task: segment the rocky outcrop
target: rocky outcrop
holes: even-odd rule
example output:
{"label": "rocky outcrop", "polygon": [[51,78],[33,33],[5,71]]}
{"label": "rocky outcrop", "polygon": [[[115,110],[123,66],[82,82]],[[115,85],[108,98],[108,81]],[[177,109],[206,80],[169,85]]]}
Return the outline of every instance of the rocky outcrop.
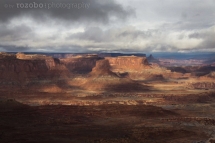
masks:
{"label": "rocky outcrop", "polygon": [[211,72],[207,75],[206,76],[211,78],[215,78],[215,72]]}
{"label": "rocky outcrop", "polygon": [[[129,56],[124,56],[120,57],[110,57],[104,58],[108,60],[110,64],[111,70],[119,75],[126,75],[123,77],[128,77],[133,80],[164,80],[165,78],[174,77],[175,77],[175,74],[176,73],[171,73],[171,71],[161,67],[156,64],[149,64],[147,58],[143,57]],[[176,75],[177,77],[178,75],[178,74]]]}
{"label": "rocky outcrop", "polygon": [[195,82],[193,83],[188,83],[188,86],[186,87],[193,89],[215,89],[215,82]]}
{"label": "rocky outcrop", "polygon": [[53,59],[51,58],[53,57],[39,54],[31,54],[17,53],[16,56],[17,59],[30,60],[38,60],[36,59],[40,60],[44,59],[42,60]]}
{"label": "rocky outcrop", "polygon": [[133,71],[137,71],[142,70],[148,68],[150,68],[149,64],[146,58],[144,57],[128,56],[122,56],[118,57],[108,57],[104,59],[107,59],[109,62],[112,70],[119,71],[126,71],[124,72]]}
{"label": "rocky outcrop", "polygon": [[60,59],[60,62],[66,66],[69,70],[70,72],[77,73],[88,73],[92,71],[93,67],[95,67],[96,63],[97,60],[102,59],[95,55],[93,56],[89,55],[91,56],[77,56],[70,58]]}
{"label": "rocky outcrop", "polygon": [[109,60],[105,59],[104,59],[96,62],[96,66],[95,66],[90,74],[90,77],[86,80],[88,81],[81,86],[88,90],[98,91],[117,92],[135,92],[144,91],[148,90],[148,87],[142,85],[136,82],[126,78],[121,78],[116,74],[110,70],[111,67],[109,63]]}
{"label": "rocky outcrop", "polygon": [[154,58],[152,54],[149,54],[151,55],[147,57],[148,62],[157,63],[159,63],[159,60]]}
{"label": "rocky outcrop", "polygon": [[16,86],[18,87],[23,86],[34,83],[43,82],[50,80],[58,79],[60,78],[67,77],[69,76],[69,72],[65,66],[61,64],[60,63],[58,59],[55,59],[48,57],[39,58],[39,56],[34,56],[38,58],[32,58],[32,59],[25,55],[21,55],[23,56],[17,56],[20,58],[22,57],[22,59],[17,59],[19,58],[12,59],[7,57],[5,58],[0,59],[0,83],[1,87],[10,86]]}
{"label": "rocky outcrop", "polygon": [[96,66],[92,69],[91,75],[105,75],[118,76],[109,69],[111,68],[108,60],[104,59],[105,60],[99,60],[96,62]]}

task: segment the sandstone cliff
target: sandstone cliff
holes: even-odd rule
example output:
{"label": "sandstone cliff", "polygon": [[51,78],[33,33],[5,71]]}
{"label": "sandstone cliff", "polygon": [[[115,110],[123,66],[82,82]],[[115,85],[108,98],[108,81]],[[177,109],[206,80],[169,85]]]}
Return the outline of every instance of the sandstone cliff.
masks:
{"label": "sandstone cliff", "polygon": [[[131,71],[140,71],[150,67],[146,58],[145,57],[127,56],[123,56],[119,57],[110,57],[104,58],[109,61],[110,65],[110,69],[113,71],[122,71],[126,72]],[[96,62],[101,59],[100,57],[93,55],[95,56],[88,56],[84,55],[86,56],[77,56],[70,58],[60,59],[61,63],[65,65],[71,72],[82,73],[87,73],[91,72],[94,67],[96,66]]]}
{"label": "sandstone cliff", "polygon": [[16,55],[7,53],[5,52],[0,52],[0,59],[16,59]]}
{"label": "sandstone cliff", "polygon": [[60,62],[66,66],[68,68],[70,72],[79,73],[88,73],[92,71],[93,67],[95,67],[96,63],[97,60],[102,59],[97,56],[77,56],[70,58],[60,59]]}
{"label": "sandstone cliff", "polygon": [[[133,80],[164,80],[164,78],[175,77],[175,74],[177,73],[171,73],[171,71],[166,69],[167,68],[162,68],[156,64],[149,64],[147,58],[143,57],[129,56],[124,56],[120,57],[108,57],[104,59],[106,59],[110,62],[111,70],[112,71],[119,74],[120,75],[125,75]],[[177,75],[178,77],[178,74]]]}
{"label": "sandstone cliff", "polygon": [[126,71],[124,72],[133,71],[137,71],[142,70],[148,68],[150,68],[149,64],[146,58],[144,57],[128,56],[122,56],[118,57],[108,57],[104,59],[107,59],[109,62],[112,70],[117,71],[117,70],[120,71]]}
{"label": "sandstone cliff", "polygon": [[60,64],[59,60],[48,57],[38,58],[40,57],[36,56],[37,58],[31,58],[23,54],[21,59],[15,58],[8,58],[8,57],[0,59],[0,84],[2,88],[7,87],[19,87],[26,86],[30,84],[41,82],[51,81],[56,79],[68,77],[69,76],[69,72],[65,66],[61,64]]}
{"label": "sandstone cliff", "polygon": [[114,91],[115,92],[135,92],[144,91],[148,90],[148,87],[147,87],[129,79],[125,78],[121,78],[119,77],[109,69],[111,68],[109,61],[110,60],[104,59],[96,62],[96,66],[95,66],[90,74],[90,77],[88,78],[86,83],[84,83],[82,87],[83,87],[88,90],[103,91],[110,92]]}
{"label": "sandstone cliff", "polygon": [[105,60],[99,60],[96,62],[96,66],[92,69],[91,75],[95,75],[93,76],[99,75],[97,76],[104,75],[108,75],[116,77],[118,76],[109,69],[111,68],[108,60],[104,59]]}

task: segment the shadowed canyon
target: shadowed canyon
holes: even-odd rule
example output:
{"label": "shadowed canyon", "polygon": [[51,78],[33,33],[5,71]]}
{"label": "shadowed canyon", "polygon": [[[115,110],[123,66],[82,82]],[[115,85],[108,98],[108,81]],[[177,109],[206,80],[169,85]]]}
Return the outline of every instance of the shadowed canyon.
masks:
{"label": "shadowed canyon", "polygon": [[202,58],[182,59],[158,58],[151,55],[147,57],[143,54],[135,55],[110,53],[94,54],[43,54],[5,53],[1,52],[0,58],[0,142],[45,143],[56,143],[60,142],[71,143],[81,142],[86,143],[140,143],[211,143],[215,142],[215,71],[214,60],[209,58],[204,59]]}

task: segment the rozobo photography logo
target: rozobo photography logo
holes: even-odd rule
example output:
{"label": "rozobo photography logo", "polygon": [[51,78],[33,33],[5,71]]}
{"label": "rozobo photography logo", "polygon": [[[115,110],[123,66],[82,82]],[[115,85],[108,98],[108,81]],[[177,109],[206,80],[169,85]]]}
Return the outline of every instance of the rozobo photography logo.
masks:
{"label": "rozobo photography logo", "polygon": [[82,2],[78,3],[59,3],[61,2],[57,3],[56,2],[44,3],[38,3],[36,2],[26,3],[16,2],[18,3],[10,4],[5,3],[4,6],[5,8],[9,8],[13,9],[11,8],[24,9],[89,9],[90,5],[90,3],[86,3]]}

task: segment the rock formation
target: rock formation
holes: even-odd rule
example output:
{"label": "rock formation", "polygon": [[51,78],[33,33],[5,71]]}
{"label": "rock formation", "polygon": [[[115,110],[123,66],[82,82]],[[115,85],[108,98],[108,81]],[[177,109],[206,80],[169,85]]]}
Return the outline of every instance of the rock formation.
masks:
{"label": "rock formation", "polygon": [[3,52],[0,52],[0,59],[16,59],[16,55]]}
{"label": "rock formation", "polygon": [[149,64],[146,58],[144,57],[128,56],[121,56],[119,57],[108,57],[104,59],[107,59],[109,61],[111,68],[114,71],[122,71],[126,72],[131,71],[138,71],[148,68],[150,68]]}
{"label": "rock formation", "polygon": [[[110,65],[110,69],[113,71],[127,72],[130,71],[140,71],[150,67],[146,58],[145,57],[127,56],[122,56],[118,57],[106,57],[105,59],[109,61]],[[87,73],[91,72],[94,67],[96,66],[96,62],[102,58],[99,57],[95,55],[92,55],[88,56],[76,56],[71,58],[61,59],[60,60],[62,64],[66,65],[66,66],[71,72],[76,73]]]}
{"label": "rock formation", "polygon": [[108,60],[104,59],[105,60],[99,60],[96,62],[96,66],[92,69],[91,75],[95,75],[93,76],[97,75],[101,76],[100,75],[104,76],[105,75],[117,77],[115,76],[118,76],[109,69],[111,68]]}
{"label": "rock formation", "polygon": [[152,54],[151,53],[149,57],[147,57],[148,62],[153,63],[159,63],[159,60],[154,58]]}
{"label": "rock formation", "polygon": [[[64,65],[60,64],[58,60],[53,58],[49,57],[42,56],[42,58],[40,58],[41,56],[34,55],[32,59],[31,57],[30,59],[31,55],[26,55],[22,54],[18,53],[20,54],[14,55],[15,54],[5,56],[5,53],[3,56],[5,57],[0,59],[0,75],[1,81],[0,79],[0,84],[2,88],[7,87],[19,87],[28,86],[34,84],[42,84],[45,82],[52,81],[57,79],[57,80],[68,77],[70,74],[66,67]],[[12,58],[7,58],[9,57],[14,57]]]}
{"label": "rock formation", "polygon": [[142,91],[146,91],[148,87],[142,85],[131,80],[126,78],[122,78],[118,77],[115,73],[110,70],[110,66],[109,61],[110,60],[104,59],[96,62],[96,66],[95,66],[90,74],[91,75],[87,80],[87,82],[82,86],[85,88],[89,90],[103,91],[110,92],[108,91],[121,92],[131,92],[129,91],[135,92]]}
{"label": "rock formation", "polygon": [[196,82],[188,83],[187,86],[188,88],[195,89],[215,89],[215,82],[207,82],[201,81],[203,82]]}
{"label": "rock formation", "polygon": [[204,81],[209,82],[213,82],[215,78],[215,72],[213,71],[208,74],[198,77],[199,81],[203,81],[204,83]]}
{"label": "rock formation", "polygon": [[164,68],[162,68],[157,65],[150,65],[148,62],[147,58],[143,57],[129,56],[124,56],[120,57],[108,57],[104,59],[107,59],[110,63],[111,71],[112,71],[119,74],[120,75],[127,74],[125,75],[133,80],[164,80],[164,74],[166,78],[167,77],[171,76],[171,71],[168,70]]}
{"label": "rock formation", "polygon": [[213,78],[215,78],[215,72],[211,72],[206,76]]}
{"label": "rock formation", "polygon": [[77,73],[88,73],[92,71],[93,67],[95,67],[97,59],[98,60],[102,58],[98,58],[100,57],[93,55],[95,56],[90,55],[88,56],[77,56],[70,58],[60,59],[60,62],[66,66],[69,70],[70,72]]}

